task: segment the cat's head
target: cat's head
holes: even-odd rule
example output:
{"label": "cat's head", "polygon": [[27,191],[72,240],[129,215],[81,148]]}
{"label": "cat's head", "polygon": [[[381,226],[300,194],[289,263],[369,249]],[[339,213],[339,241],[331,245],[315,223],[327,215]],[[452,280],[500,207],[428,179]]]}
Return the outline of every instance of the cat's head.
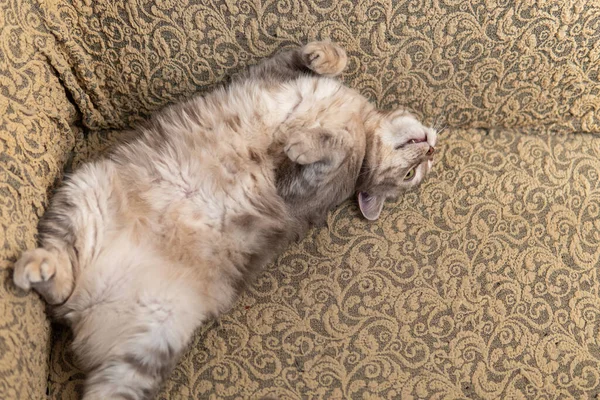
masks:
{"label": "cat's head", "polygon": [[403,110],[398,110],[390,113],[379,113],[371,117],[367,125],[367,145],[365,157],[357,184],[357,193],[359,206],[364,217],[370,220],[376,220],[379,216],[386,199],[397,197],[400,193],[421,183],[431,168],[437,139],[436,130],[424,126],[411,114]]}

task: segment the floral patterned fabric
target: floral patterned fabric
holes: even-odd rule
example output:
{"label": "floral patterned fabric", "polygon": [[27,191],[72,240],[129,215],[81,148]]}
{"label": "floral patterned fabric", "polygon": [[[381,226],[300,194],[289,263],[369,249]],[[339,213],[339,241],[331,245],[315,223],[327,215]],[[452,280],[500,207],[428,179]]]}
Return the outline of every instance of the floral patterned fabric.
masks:
{"label": "floral patterned fabric", "polygon": [[81,130],[72,124],[76,121],[76,109],[70,102],[54,66],[48,61],[47,52],[56,50],[46,47],[53,38],[45,29],[34,4],[19,1],[0,2],[0,281],[0,399],[41,399],[46,392],[47,386],[50,345],[50,329],[42,301],[37,296],[24,294],[12,285],[12,265],[23,249],[34,247],[37,221],[44,211],[48,197],[48,189],[60,175],[77,138],[82,136]]}
{"label": "floral patterned fabric", "polygon": [[17,291],[10,280],[12,264],[23,249],[35,246],[36,223],[61,172],[99,154],[127,127],[166,104],[209,88],[244,67],[283,48],[318,38],[331,38],[348,49],[350,64],[342,79],[385,109],[402,103],[429,123],[440,119],[451,128],[441,135],[437,165],[425,184],[386,206],[381,219],[373,224],[360,218],[354,203],[350,200],[330,215],[327,226],[316,230],[272,264],[229,314],[202,329],[160,394],[161,399],[216,398],[353,398],[526,399],[591,398],[600,392],[600,261],[600,145],[598,109],[600,105],[600,7],[592,1],[553,1],[519,2],[472,0],[329,2],[305,0],[258,1],[140,0],[123,1],[10,0],[0,3],[0,242],[0,399],[34,398],[78,399],[83,379],[67,349],[70,334],[62,327],[50,327],[38,296]]}
{"label": "floral patterned fabric", "polygon": [[600,122],[596,114],[600,104],[600,4],[590,1],[557,1],[513,2],[495,0],[345,1],[288,0],[272,1],[175,0],[94,2],[90,1],[37,0],[41,18],[54,38],[56,47],[48,52],[48,57],[59,66],[65,84],[82,114],[83,123],[89,128],[121,128],[167,103],[209,88],[247,65],[269,56],[283,47],[294,46],[318,38],[332,38],[349,51],[350,64],[344,80],[385,108],[402,103],[427,119],[442,115],[450,126],[475,127],[528,127],[541,125],[554,130],[597,130]]}
{"label": "floral patterned fabric", "polygon": [[[188,351],[166,385],[159,399],[217,398],[256,399],[268,395],[281,399],[319,398],[466,399],[525,398],[529,399],[588,398],[600,392],[600,281],[598,274],[600,251],[600,137],[589,135],[533,135],[499,129],[489,130],[453,130],[441,136],[437,166],[422,187],[385,206],[381,219],[373,224],[361,218],[354,202],[349,200],[329,216],[327,226],[313,231],[304,241],[292,247],[260,277],[231,312],[198,333]],[[65,349],[69,334],[61,329],[52,354],[51,393],[61,399],[74,399],[82,379]]]}

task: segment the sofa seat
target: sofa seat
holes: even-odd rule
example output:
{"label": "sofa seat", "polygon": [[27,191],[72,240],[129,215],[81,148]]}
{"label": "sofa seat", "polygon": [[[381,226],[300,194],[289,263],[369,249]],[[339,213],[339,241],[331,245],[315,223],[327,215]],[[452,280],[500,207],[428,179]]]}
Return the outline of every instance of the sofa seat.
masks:
{"label": "sofa seat", "polygon": [[324,2],[309,0],[268,1],[172,0],[14,0],[0,3],[0,382],[0,399],[79,399],[84,375],[73,365],[68,330],[51,324],[40,297],[17,290],[12,283],[12,266],[22,252],[36,245],[36,226],[64,173],[99,155],[127,129],[165,105],[208,90],[245,67],[280,50],[316,39],[333,39],[348,50],[349,66],[341,79],[385,110],[402,104],[429,125],[438,121],[449,128],[440,136],[438,163],[424,185],[387,204],[379,221],[372,223],[361,218],[352,200],[331,213],[326,227],[317,228],[268,267],[230,313],[202,328],[164,387],[159,399],[335,398],[544,399],[592,398],[600,392],[600,291],[598,278],[600,230],[600,35],[600,6],[594,2],[550,0],[519,2],[479,0]]}
{"label": "sofa seat", "polygon": [[[347,201],[330,215],[326,226],[312,230],[308,237],[292,247],[264,272],[230,312],[201,330],[163,389],[158,399],[259,399],[265,396],[281,399],[405,399],[584,398],[600,389],[600,282],[598,275],[600,252],[600,137],[587,134],[555,135],[522,131],[469,129],[444,131],[439,140],[439,155],[433,171],[421,187],[386,205],[378,222],[362,219],[354,201]],[[83,380],[67,350],[69,332],[61,328],[53,343],[49,380],[51,399],[77,399]]]}

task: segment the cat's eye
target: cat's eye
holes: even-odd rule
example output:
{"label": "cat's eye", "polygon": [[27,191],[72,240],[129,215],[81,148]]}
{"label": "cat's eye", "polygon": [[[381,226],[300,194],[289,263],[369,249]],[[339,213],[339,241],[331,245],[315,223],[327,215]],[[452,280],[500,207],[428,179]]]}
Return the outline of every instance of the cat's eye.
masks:
{"label": "cat's eye", "polygon": [[416,171],[415,172],[415,168],[412,168],[406,175],[404,178],[405,181],[411,180],[415,175]]}

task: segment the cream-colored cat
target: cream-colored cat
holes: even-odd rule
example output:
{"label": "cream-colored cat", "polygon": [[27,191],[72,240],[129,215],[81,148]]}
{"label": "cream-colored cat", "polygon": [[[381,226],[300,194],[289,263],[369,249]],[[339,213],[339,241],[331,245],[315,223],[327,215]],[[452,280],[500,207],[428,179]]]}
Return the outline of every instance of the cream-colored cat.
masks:
{"label": "cream-colored cat", "polygon": [[313,42],[299,49],[279,54],[233,80],[229,86],[165,109],[135,131],[129,141],[117,146],[110,156],[79,168],[58,190],[40,224],[40,248],[25,252],[15,265],[14,281],[21,289],[35,289],[53,306],[57,317],[67,321],[74,333],[73,349],[83,367],[88,370],[84,399],[150,399],[163,378],[169,373],[194,332],[203,322],[228,310],[251,275],[275,257],[286,244],[302,236],[308,227],[323,220],[327,211],[356,192],[361,211],[368,220],[378,218],[385,199],[419,183],[430,170],[437,132],[425,127],[406,111],[378,112],[363,96],[334,79],[346,67],[347,57],[342,48],[327,42]]}

